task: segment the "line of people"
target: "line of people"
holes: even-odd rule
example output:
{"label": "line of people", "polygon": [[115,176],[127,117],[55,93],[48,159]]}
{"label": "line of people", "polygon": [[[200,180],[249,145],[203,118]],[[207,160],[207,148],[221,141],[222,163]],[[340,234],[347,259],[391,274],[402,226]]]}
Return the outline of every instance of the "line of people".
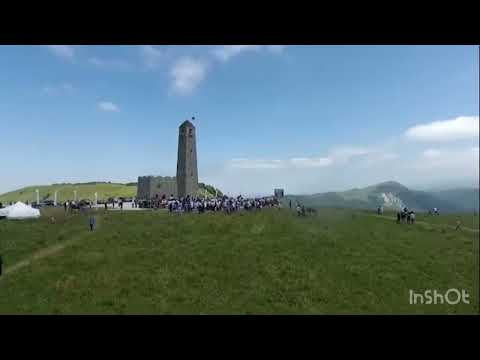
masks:
{"label": "line of people", "polygon": [[242,210],[250,211],[251,210],[259,210],[266,208],[280,207],[281,205],[278,199],[269,197],[255,198],[245,198],[241,196],[235,197],[224,196],[215,198],[189,197],[191,196],[175,198],[172,194],[167,200],[164,196],[162,199],[151,199],[151,207],[156,208],[167,208],[169,212],[184,213],[182,212],[188,213],[196,211],[199,213],[203,213],[207,211],[214,212],[219,212],[221,211],[230,214]]}

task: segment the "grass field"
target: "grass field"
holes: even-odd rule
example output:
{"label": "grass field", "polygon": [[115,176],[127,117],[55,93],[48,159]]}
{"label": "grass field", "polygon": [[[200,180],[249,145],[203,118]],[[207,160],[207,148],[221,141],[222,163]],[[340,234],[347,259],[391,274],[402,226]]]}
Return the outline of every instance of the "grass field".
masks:
{"label": "grass field", "polygon": [[417,216],[417,220],[437,225],[441,225],[456,226],[457,219],[461,221],[461,226],[468,228],[474,229],[478,231],[479,229],[479,217],[477,213],[477,215],[471,214],[443,214],[436,216],[425,214],[420,214]]}
{"label": "grass field", "polygon": [[[63,210],[54,209],[55,225],[49,221],[52,212],[37,220],[21,221],[0,220],[0,252],[3,256],[7,274],[0,278],[0,313],[73,314],[467,314],[478,313],[477,260],[473,253],[478,251],[478,233],[419,224],[412,226],[350,210],[320,210],[316,217],[298,218],[288,211],[268,210],[258,213],[228,215],[220,214],[172,215],[162,211],[138,212],[96,211],[98,229],[94,232],[87,231],[87,214],[64,215]],[[409,305],[409,289],[419,292],[432,288],[444,292],[451,288],[464,289],[471,295],[471,304],[446,305]]]}
{"label": "grass field", "polygon": [[[451,214],[449,213],[437,215],[428,215],[428,213],[416,213],[416,222],[423,222],[448,229],[456,226],[459,219],[462,227],[479,231],[479,214],[469,213]],[[390,217],[396,220],[396,212],[390,211],[386,211],[383,216]],[[376,212],[371,210],[370,211],[364,210],[364,213],[369,214],[376,214]]]}

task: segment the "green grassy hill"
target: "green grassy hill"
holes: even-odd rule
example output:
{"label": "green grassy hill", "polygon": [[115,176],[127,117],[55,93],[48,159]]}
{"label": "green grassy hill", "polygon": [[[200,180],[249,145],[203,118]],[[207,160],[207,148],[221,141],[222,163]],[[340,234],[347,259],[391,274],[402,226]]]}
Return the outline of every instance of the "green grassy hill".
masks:
{"label": "green grassy hill", "polygon": [[[136,197],[137,189],[136,183],[123,184],[119,183],[93,182],[95,183],[63,184],[56,184],[41,186],[30,186],[11,192],[0,195],[0,201],[4,204],[11,202],[21,201],[30,203],[36,201],[36,195],[35,190],[39,189],[40,199],[44,200],[48,199],[53,200],[55,191],[57,191],[57,202],[63,202],[74,199],[74,190],[77,190],[77,200],[86,199],[94,200],[94,193],[98,192],[98,199],[106,200],[111,197]],[[202,197],[206,189],[208,195],[215,195],[215,188],[209,185],[199,183],[200,191]],[[220,196],[222,194],[219,190]]]}
{"label": "green grassy hill", "polygon": [[[398,225],[390,218],[378,218],[371,214],[349,210],[320,209],[317,216],[301,218],[286,210],[265,210],[257,213],[172,215],[164,211],[120,212],[95,210],[98,228],[94,233],[87,230],[88,213],[65,214],[62,209],[44,209],[41,219],[22,221],[0,220],[0,252],[3,256],[6,273],[0,279],[0,314],[22,313],[49,314],[390,314],[471,314],[478,312],[478,305],[475,270],[478,265],[478,235],[468,231],[457,231],[432,224]],[[464,289],[471,295],[471,304],[446,305],[409,305],[409,289],[419,292],[429,289],[445,291],[451,288]],[[55,216],[57,222],[51,223],[50,216]]]}
{"label": "green grassy hill", "polygon": [[104,183],[92,183],[90,184],[57,184],[41,186],[30,186],[11,192],[0,195],[0,202],[4,203],[20,201],[24,202],[29,201],[30,203],[36,201],[36,195],[35,190],[39,188],[40,199],[44,200],[48,199],[53,200],[55,191],[58,191],[57,196],[57,201],[62,202],[74,199],[74,190],[77,190],[77,199],[87,199],[94,200],[94,192],[98,192],[98,199],[107,199],[110,197],[131,197],[136,195],[137,188],[136,185],[130,186],[124,184]]}

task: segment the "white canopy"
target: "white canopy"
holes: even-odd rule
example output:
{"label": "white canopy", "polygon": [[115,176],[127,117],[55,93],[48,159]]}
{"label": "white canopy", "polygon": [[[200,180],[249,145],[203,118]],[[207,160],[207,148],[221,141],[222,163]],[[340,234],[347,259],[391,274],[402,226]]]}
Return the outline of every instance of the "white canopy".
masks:
{"label": "white canopy", "polygon": [[16,204],[0,209],[0,216],[5,216],[9,219],[19,219],[36,218],[40,217],[40,211],[37,209],[32,208],[32,207],[21,202],[14,203]]}

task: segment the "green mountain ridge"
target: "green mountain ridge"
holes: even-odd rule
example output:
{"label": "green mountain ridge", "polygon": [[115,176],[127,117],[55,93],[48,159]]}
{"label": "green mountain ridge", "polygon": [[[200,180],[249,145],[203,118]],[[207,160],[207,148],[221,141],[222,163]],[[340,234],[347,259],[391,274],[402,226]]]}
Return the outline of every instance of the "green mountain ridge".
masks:
{"label": "green mountain ridge", "polygon": [[332,192],[320,193],[309,195],[292,195],[286,196],[285,200],[297,201],[303,205],[310,207],[328,207],[345,208],[376,209],[379,205],[387,209],[398,210],[405,206],[416,211],[425,212],[435,207],[444,212],[472,212],[479,209],[479,190],[466,188],[438,191],[420,191],[408,189],[406,186],[394,181],[389,181],[362,188],[357,188],[341,192]]}

